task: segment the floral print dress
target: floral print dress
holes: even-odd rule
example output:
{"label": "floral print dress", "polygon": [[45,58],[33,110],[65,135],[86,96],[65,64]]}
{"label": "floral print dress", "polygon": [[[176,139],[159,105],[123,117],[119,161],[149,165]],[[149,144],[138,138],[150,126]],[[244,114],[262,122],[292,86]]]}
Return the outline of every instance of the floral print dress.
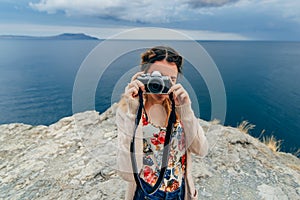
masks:
{"label": "floral print dress", "polygon": [[[166,127],[159,127],[154,125],[147,121],[147,117],[145,113],[143,113],[142,117],[143,145],[143,166],[141,171],[140,176],[143,180],[152,186],[154,186],[159,176],[162,160],[164,144],[166,133]],[[176,190],[180,187],[185,174],[186,160],[185,139],[182,124],[179,122],[175,122],[173,130],[171,134],[170,146],[170,150],[168,162],[168,166],[166,170],[165,176],[159,190],[167,192],[171,192]]]}

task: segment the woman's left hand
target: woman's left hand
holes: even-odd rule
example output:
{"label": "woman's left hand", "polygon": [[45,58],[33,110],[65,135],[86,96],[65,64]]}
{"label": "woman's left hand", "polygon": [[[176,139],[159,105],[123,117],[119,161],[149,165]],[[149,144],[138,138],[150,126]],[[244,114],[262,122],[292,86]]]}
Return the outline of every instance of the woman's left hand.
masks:
{"label": "woman's left hand", "polygon": [[173,92],[173,96],[175,104],[175,105],[180,106],[178,105],[183,105],[189,103],[190,103],[190,99],[188,94],[186,90],[185,90],[181,84],[177,83],[178,84],[174,84],[169,90],[168,93],[169,93]]}

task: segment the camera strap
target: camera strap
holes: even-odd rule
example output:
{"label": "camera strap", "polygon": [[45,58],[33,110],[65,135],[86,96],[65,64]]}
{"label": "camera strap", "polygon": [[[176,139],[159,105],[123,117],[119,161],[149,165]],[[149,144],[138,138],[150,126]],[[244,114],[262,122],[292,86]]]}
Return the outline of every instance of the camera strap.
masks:
{"label": "camera strap", "polygon": [[140,88],[138,93],[139,97],[139,106],[136,117],[135,122],[135,127],[133,135],[130,146],[131,158],[132,167],[133,171],[134,178],[138,188],[142,189],[142,191],[146,194],[151,195],[155,193],[158,189],[160,186],[165,174],[168,164],[168,158],[170,149],[170,145],[171,133],[173,129],[173,126],[176,120],[175,107],[174,99],[173,98],[173,93],[169,94],[169,97],[172,103],[172,108],[171,112],[169,116],[164,145],[162,160],[161,168],[158,179],[157,180],[155,184],[152,188],[152,189],[148,191],[144,188],[143,188],[139,174],[135,154],[135,137],[137,129],[138,126],[141,118],[143,106],[143,94],[141,89]]}

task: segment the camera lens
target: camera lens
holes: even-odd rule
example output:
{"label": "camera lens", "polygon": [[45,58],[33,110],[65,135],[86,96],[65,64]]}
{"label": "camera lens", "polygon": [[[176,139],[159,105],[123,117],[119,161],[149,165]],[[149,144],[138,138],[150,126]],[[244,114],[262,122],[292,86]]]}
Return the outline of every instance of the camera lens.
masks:
{"label": "camera lens", "polygon": [[150,79],[149,78],[148,86],[149,92],[152,93],[161,93],[164,87],[164,83],[162,79],[159,77],[154,77]]}

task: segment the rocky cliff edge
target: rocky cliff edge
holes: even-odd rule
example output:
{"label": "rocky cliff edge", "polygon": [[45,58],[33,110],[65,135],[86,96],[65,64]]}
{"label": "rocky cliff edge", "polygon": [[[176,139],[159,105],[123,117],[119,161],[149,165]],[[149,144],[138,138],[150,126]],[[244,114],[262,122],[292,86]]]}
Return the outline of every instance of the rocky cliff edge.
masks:
{"label": "rocky cliff edge", "polygon": [[[117,129],[115,123],[115,111],[118,105],[114,105],[101,115],[94,111],[89,111],[64,118],[56,123],[49,126],[34,126],[15,123],[0,126],[0,199],[90,199],[124,199],[125,183],[115,172],[117,141]],[[295,200],[300,199],[300,159],[290,154],[271,151],[268,147],[255,138],[241,132],[236,128],[219,125],[199,120],[206,133],[210,146],[209,154],[204,158],[194,156],[193,169],[193,176],[201,199],[238,199]]]}

